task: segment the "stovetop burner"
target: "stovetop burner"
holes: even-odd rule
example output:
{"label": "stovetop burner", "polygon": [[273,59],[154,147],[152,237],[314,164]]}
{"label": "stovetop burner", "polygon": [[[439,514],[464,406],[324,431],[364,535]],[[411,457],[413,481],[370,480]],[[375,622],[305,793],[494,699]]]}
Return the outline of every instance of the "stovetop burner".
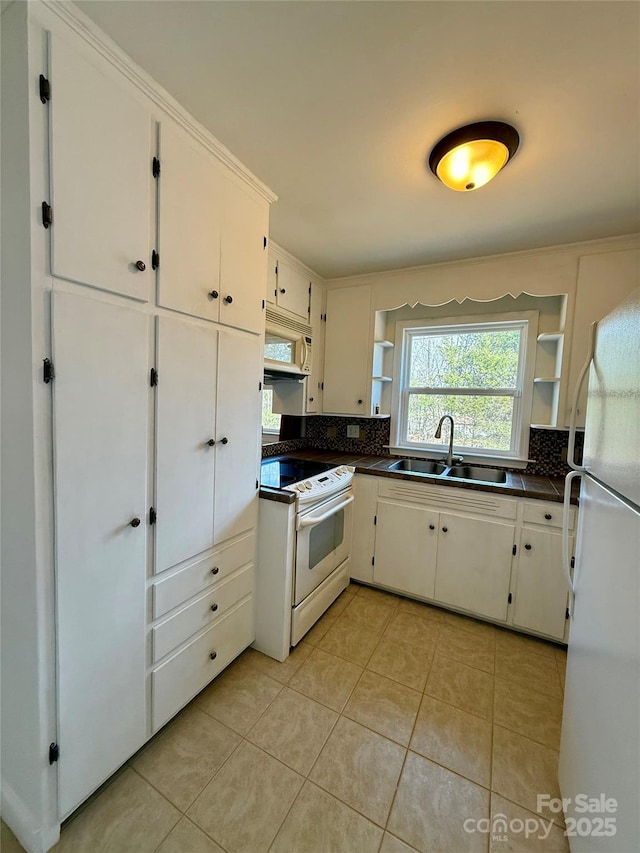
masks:
{"label": "stovetop burner", "polygon": [[261,466],[261,485],[281,489],[292,484],[299,482],[336,467],[336,463],[319,462],[287,457],[278,457],[276,458],[263,460]]}

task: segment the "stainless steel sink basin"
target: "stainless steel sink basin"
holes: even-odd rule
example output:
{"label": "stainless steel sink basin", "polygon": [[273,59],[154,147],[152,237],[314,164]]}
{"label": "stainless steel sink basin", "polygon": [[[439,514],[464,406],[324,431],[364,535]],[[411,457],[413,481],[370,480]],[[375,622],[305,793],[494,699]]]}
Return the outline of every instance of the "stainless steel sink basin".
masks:
{"label": "stainless steel sink basin", "polygon": [[420,475],[433,476],[439,476],[443,474],[447,468],[446,464],[438,461],[430,460],[422,460],[402,459],[389,466],[388,470],[402,472],[406,472]]}
{"label": "stainless steel sink basin", "polygon": [[507,479],[505,471],[497,469],[488,468],[466,465],[461,465],[450,468],[445,475],[448,477],[472,481],[483,482],[498,484],[505,484]]}

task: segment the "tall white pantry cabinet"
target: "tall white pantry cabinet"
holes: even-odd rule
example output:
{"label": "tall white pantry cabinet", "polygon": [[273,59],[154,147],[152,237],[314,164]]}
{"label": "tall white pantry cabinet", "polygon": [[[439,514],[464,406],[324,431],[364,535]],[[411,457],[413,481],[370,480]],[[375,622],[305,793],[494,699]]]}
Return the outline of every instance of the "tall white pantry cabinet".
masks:
{"label": "tall white pantry cabinet", "polygon": [[253,640],[253,582],[259,470],[260,389],[269,205],[276,197],[72,6],[47,0],[9,5],[2,16],[2,662],[1,813],[29,853],[43,853],[56,843],[62,821]]}

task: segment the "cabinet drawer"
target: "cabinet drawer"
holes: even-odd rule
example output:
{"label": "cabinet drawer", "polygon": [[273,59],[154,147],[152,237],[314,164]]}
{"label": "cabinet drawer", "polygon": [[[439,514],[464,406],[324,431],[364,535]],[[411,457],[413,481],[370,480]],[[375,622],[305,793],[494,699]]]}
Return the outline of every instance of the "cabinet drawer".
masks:
{"label": "cabinet drawer", "polygon": [[[531,501],[524,504],[523,522],[530,524],[540,524],[548,527],[557,528],[562,528],[563,510],[563,504],[554,502]],[[570,508],[569,529],[574,529],[576,511],[574,507]]]}
{"label": "cabinet drawer", "polygon": [[[152,729],[156,731],[215,677],[243,650],[250,645],[254,638],[253,621],[253,599],[250,598],[228,614],[175,655],[152,672]],[[216,655],[215,660],[210,659],[212,654]]]}
{"label": "cabinet drawer", "polygon": [[254,561],[255,553],[255,538],[253,534],[222,548],[205,558],[189,565],[171,576],[156,582],[153,587],[153,619],[158,618],[229,575],[243,565]]}
{"label": "cabinet drawer", "polygon": [[153,629],[153,659],[154,663],[166,655],[174,648],[191,636],[209,625],[221,620],[234,605],[253,591],[253,565],[249,565],[237,574],[218,584],[205,594]]}

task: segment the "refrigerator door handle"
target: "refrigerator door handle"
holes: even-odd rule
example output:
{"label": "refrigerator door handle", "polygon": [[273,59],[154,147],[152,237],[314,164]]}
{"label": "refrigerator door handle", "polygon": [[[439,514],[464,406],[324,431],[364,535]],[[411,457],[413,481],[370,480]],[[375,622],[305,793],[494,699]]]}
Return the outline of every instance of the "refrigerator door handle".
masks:
{"label": "refrigerator door handle", "polygon": [[576,425],[577,408],[582,387],[594,357],[595,339],[597,323],[593,322],[590,327],[589,331],[588,350],[587,357],[578,377],[572,402],[569,429],[567,460],[569,467],[575,471],[582,472],[586,470],[584,466],[580,466],[575,463],[575,447]]}
{"label": "refrigerator door handle", "polygon": [[569,591],[569,597],[568,610],[571,616],[573,612],[574,596],[575,584],[571,574],[571,557],[569,544],[569,525],[571,502],[570,503],[573,478],[582,476],[583,471],[572,471],[567,474],[565,481],[563,511],[562,538],[563,562],[564,572]]}

